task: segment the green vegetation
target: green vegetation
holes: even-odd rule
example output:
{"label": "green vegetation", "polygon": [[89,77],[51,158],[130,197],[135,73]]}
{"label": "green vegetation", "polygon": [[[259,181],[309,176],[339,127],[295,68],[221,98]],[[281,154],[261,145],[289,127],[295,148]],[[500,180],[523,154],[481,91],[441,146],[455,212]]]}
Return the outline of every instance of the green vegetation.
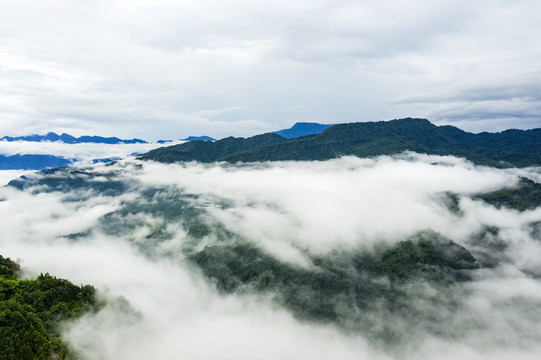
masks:
{"label": "green vegetation", "polygon": [[475,134],[466,132],[451,126],[436,126],[424,119],[407,118],[398,120],[374,122],[339,124],[332,126],[320,134],[290,139],[285,139],[275,134],[267,134],[246,138],[228,138],[213,142],[195,141],[174,146],[156,149],[140,156],[141,160],[152,160],[167,163],[186,161],[213,162],[217,161],[238,162],[276,161],[283,160],[326,160],[345,155],[353,155],[361,157],[398,154],[406,150],[436,155],[452,155],[466,158],[478,164],[500,167],[516,166],[521,167],[541,164],[541,129],[527,130],[509,130],[499,133],[485,133]]}
{"label": "green vegetation", "polygon": [[506,207],[522,211],[536,209],[541,203],[541,184],[535,182],[529,179],[522,177],[516,187],[503,189],[493,192],[475,196],[474,199],[480,199],[496,207]]}
{"label": "green vegetation", "polygon": [[[180,226],[188,235],[182,245],[185,249],[198,244],[200,240],[207,236],[211,236],[217,240],[230,238],[234,236],[223,224],[210,217],[205,206],[197,205],[201,202],[198,195],[188,194],[176,189],[169,188],[165,189],[149,189],[140,192],[138,198],[132,201],[125,202],[121,208],[105,215],[100,220],[99,230],[113,236],[126,236],[143,253],[148,256],[161,256],[165,255],[159,245],[162,242],[171,240]],[[226,201],[210,198],[208,206],[218,206],[224,208],[229,206]],[[132,238],[132,234],[142,229],[147,230],[143,241],[139,241]],[[87,236],[89,232],[77,234],[72,234],[67,237],[74,239]]]}
{"label": "green vegetation", "polygon": [[460,281],[469,280],[468,274],[459,270],[471,270],[479,268],[477,261],[469,251],[451,241],[440,238],[437,234],[423,233],[400,243],[396,246],[386,250],[372,259],[363,258],[357,267],[359,269],[365,269],[371,274],[378,276],[387,276],[393,281],[403,281],[415,277],[420,277],[434,281]]}
{"label": "green vegetation", "polygon": [[246,138],[238,138],[230,137],[214,142],[199,140],[191,141],[183,144],[170,147],[159,148],[141,156],[141,158],[168,163],[183,161],[190,161],[209,162],[225,160],[228,155],[252,151],[260,147],[288,142],[286,139],[276,134],[264,134]]}
{"label": "green vegetation", "polygon": [[[423,281],[436,288],[444,289],[470,279],[470,272],[480,267],[475,258],[464,248],[433,232],[423,232],[407,240],[375,252],[338,253],[312,258],[312,267],[305,268],[282,262],[247,242],[239,242],[209,246],[191,255],[190,259],[211,279],[215,282],[218,289],[225,293],[251,291],[273,294],[275,299],[301,319],[319,322],[334,322],[340,325],[370,332],[370,320],[362,316],[376,304],[383,304],[391,312],[403,314],[413,311],[412,307],[414,302],[407,290],[408,284]],[[396,341],[393,335],[373,334],[378,338],[390,336],[389,341]],[[423,293],[417,293],[413,296],[422,297]]]}
{"label": "green vegetation", "polygon": [[64,321],[78,317],[86,311],[96,309],[98,305],[95,296],[95,289],[91,286],[77,286],[66,280],[56,278],[48,274],[41,274],[36,280],[24,280],[17,277],[19,266],[8,258],[0,256],[0,360],[55,359],[74,359],[75,355],[60,338],[59,327]]}

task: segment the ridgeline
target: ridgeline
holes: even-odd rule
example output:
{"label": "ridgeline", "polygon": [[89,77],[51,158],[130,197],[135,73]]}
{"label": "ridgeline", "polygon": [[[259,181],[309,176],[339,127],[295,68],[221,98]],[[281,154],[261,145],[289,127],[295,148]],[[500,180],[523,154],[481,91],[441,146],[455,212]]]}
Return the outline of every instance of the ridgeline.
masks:
{"label": "ridgeline", "polygon": [[541,129],[525,130],[508,130],[497,133],[484,132],[477,134],[467,132],[452,126],[437,126],[424,119],[406,118],[388,121],[340,124],[334,125],[319,134],[309,135],[291,139],[284,138],[275,133],[264,134],[246,138],[229,137],[213,142],[197,141],[156,149],[140,156],[139,159],[169,163],[186,161],[213,162],[221,161],[230,162],[248,162],[298,160],[326,160],[348,155],[363,157],[397,154],[406,151],[436,155],[451,155],[465,158],[477,164],[498,167],[521,167],[541,165]]}

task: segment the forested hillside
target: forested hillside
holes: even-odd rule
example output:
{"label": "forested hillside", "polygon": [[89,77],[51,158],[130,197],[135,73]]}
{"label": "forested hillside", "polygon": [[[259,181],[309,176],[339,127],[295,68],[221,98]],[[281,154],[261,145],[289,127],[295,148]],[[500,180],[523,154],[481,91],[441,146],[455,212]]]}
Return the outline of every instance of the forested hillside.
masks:
{"label": "forested hillside", "polygon": [[18,279],[19,265],[8,258],[0,256],[0,360],[71,359],[76,358],[73,353],[60,338],[59,328],[63,321],[80,316],[84,312],[97,309],[98,305],[95,296],[95,289],[91,286],[77,286],[66,280],[57,278],[48,274],[42,274],[33,280]]}
{"label": "forested hillside", "polygon": [[248,138],[227,138],[212,143],[199,141],[154,150],[142,155],[140,159],[170,163],[180,161],[189,161],[212,162],[218,161],[237,162],[296,160],[326,160],[345,155],[352,155],[363,157],[394,154],[407,151],[437,155],[452,155],[466,158],[478,164],[500,167],[516,166],[521,167],[541,164],[541,129],[527,130],[508,130],[498,133],[483,133],[477,134],[469,133],[452,126],[437,126],[424,119],[407,118],[389,121],[340,124],[335,125],[316,135],[310,135],[292,139],[285,139],[273,134],[260,135]]}

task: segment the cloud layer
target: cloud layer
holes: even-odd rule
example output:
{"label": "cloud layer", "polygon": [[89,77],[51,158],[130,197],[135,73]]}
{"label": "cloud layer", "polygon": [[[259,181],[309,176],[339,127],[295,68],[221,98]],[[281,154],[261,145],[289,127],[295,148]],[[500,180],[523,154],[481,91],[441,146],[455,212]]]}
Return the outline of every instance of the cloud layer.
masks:
{"label": "cloud layer", "polygon": [[[37,154],[58,156],[68,159],[76,159],[86,161],[103,158],[124,158],[134,153],[138,154],[147,152],[158,147],[165,146],[162,144],[151,143],[145,144],[103,144],[91,143],[69,144],[58,142],[36,142],[18,141],[12,142],[4,141],[0,141],[0,154],[7,156],[19,154]],[[181,142],[176,141],[168,143],[164,145],[173,145]]]}
{"label": "cloud layer", "polygon": [[535,15],[541,11],[539,2],[534,0],[519,1],[487,0],[474,2],[439,0],[429,4],[416,0],[388,0],[375,2],[331,1],[263,1],[256,4],[242,0],[183,2],[164,0],[71,2],[9,1],[4,4],[0,20],[1,81],[0,90],[0,134],[17,135],[52,131],[109,136],[138,137],[153,141],[170,134],[177,138],[204,134],[219,138],[228,135],[244,136],[288,127],[297,121],[315,121],[325,123],[379,120],[410,116],[427,117],[438,123],[451,123],[472,131],[540,127],[539,111],[540,107],[539,24]]}
{"label": "cloud layer", "polygon": [[[39,184],[40,174],[28,175],[35,186],[22,191],[7,187],[0,189],[0,217],[5,219],[1,241],[2,255],[20,259],[27,277],[46,271],[74,282],[95,285],[110,304],[104,309],[65,326],[65,338],[87,358],[113,359],[158,357],[259,359],[290,358],[392,359],[396,358],[535,359],[541,349],[541,319],[537,310],[541,303],[539,223],[541,219],[541,208],[520,212],[510,209],[493,207],[471,196],[517,185],[521,175],[539,181],[539,169],[498,169],[478,167],[460,158],[406,154],[372,159],[344,158],[321,162],[286,162],[237,165],[188,163],[177,165],[123,161],[111,166],[78,167],[71,175],[61,172],[50,175],[49,179],[81,179],[92,185],[75,187],[69,192],[51,191],[54,181]],[[349,254],[399,242],[429,228],[466,247],[481,260],[485,250],[494,249],[495,264],[476,271],[472,280],[446,289],[421,280],[409,283],[402,291],[416,295],[409,306],[415,312],[401,316],[372,304],[371,313],[362,315],[374,326],[389,327],[409,340],[398,348],[382,348],[365,333],[330,323],[315,323],[298,319],[275,300],[273,293],[260,293],[249,290],[223,294],[188,257],[192,251],[229,241],[220,238],[219,228],[294,267],[311,269],[313,255],[336,261],[338,254]],[[215,229],[200,238],[193,235],[187,223],[194,215]],[[118,180],[125,184],[123,193],[111,193],[96,185]],[[456,194],[458,211],[450,208],[448,194]]]}

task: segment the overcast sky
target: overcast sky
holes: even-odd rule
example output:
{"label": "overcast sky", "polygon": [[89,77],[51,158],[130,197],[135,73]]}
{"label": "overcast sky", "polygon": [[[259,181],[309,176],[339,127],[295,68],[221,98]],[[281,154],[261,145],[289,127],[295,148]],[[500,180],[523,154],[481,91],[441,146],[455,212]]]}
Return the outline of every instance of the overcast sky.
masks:
{"label": "overcast sky", "polygon": [[376,0],[298,0],[294,1],[214,0],[185,1],[147,0],[0,0],[0,136],[49,132],[142,138],[147,140],[176,139],[190,135],[245,136],[289,127],[299,121],[327,123],[384,120],[409,116],[425,117],[437,124],[452,124],[469,131],[541,127],[541,0],[483,0],[472,1],[454,0]]}

